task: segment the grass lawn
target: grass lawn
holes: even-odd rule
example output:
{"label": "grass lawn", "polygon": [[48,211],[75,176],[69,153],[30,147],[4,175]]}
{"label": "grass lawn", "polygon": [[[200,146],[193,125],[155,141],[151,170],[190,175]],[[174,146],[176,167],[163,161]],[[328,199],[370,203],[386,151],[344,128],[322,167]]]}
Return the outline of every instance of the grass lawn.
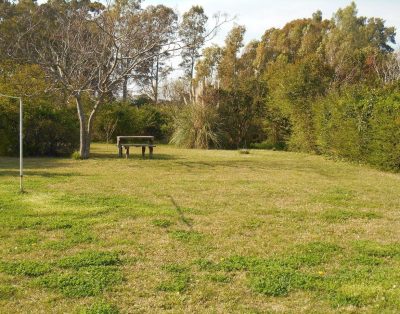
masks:
{"label": "grass lawn", "polygon": [[282,313],[400,313],[400,176],[350,164],[332,161],[316,156],[281,152],[253,151],[247,156],[234,151],[210,151],[182,150],[166,146],[157,147],[154,160],[141,160],[137,150],[131,160],[116,159],[116,147],[97,144],[93,146],[93,158],[87,161],[35,158],[26,160],[26,194],[18,194],[18,159],[0,158],[0,313],[131,313],[142,312],[257,313],[273,312]]}

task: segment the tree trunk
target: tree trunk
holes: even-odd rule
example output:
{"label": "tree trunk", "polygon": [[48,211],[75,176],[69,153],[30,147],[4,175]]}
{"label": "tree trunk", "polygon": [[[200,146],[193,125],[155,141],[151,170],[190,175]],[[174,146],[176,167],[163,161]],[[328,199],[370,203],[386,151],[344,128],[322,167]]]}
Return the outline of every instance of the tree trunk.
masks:
{"label": "tree trunk", "polygon": [[155,81],[154,92],[154,100],[157,105],[158,102],[158,98],[159,80],[159,56],[157,56],[156,67]]}
{"label": "tree trunk", "polygon": [[194,70],[195,64],[195,60],[193,56],[191,61],[190,76],[190,90],[192,90],[193,86]]}
{"label": "tree trunk", "polygon": [[123,102],[126,102],[128,97],[128,76],[126,76],[124,77],[123,86],[123,93],[122,98]]}
{"label": "tree trunk", "polygon": [[90,132],[88,132],[88,128],[86,128],[87,123],[86,122],[86,116],[84,111],[83,108],[82,100],[80,96],[75,96],[76,102],[76,106],[78,114],[79,122],[79,155],[80,155],[82,159],[88,159],[90,154]]}

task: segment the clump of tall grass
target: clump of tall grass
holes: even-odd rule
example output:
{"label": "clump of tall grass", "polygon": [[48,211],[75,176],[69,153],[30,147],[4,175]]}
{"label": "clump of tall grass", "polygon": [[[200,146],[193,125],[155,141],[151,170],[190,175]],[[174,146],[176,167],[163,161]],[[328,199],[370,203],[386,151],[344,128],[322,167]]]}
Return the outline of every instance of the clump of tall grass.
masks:
{"label": "clump of tall grass", "polygon": [[174,115],[174,119],[173,123],[174,131],[170,142],[175,145],[188,148],[207,149],[214,147],[219,147],[221,134],[219,126],[220,124],[220,120],[217,108],[215,105],[204,101],[203,94],[203,87],[200,86],[192,91],[190,100],[185,102],[184,106],[177,111]]}

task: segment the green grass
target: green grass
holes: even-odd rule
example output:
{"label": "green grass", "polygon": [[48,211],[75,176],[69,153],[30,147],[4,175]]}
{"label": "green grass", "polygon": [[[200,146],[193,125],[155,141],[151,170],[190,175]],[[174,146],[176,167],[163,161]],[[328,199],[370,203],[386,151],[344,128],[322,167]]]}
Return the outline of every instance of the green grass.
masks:
{"label": "green grass", "polygon": [[84,252],[81,252],[73,256],[66,257],[59,260],[58,265],[63,268],[71,268],[78,269],[83,267],[96,266],[104,266],[117,265],[121,262],[119,257],[117,253],[111,252],[105,252],[88,251]]}
{"label": "green grass", "polygon": [[236,151],[216,151],[182,150],[167,146],[158,146],[153,160],[142,160],[139,152],[130,159],[117,159],[114,146],[96,144],[93,148],[93,158],[87,161],[70,159],[30,158],[26,160],[26,194],[18,194],[18,159],[0,157],[0,313],[134,313],[138,312],[261,313],[400,313],[400,176],[372,169],[303,154],[253,150],[248,154],[240,154]]}
{"label": "green grass", "polygon": [[44,276],[36,281],[36,284],[41,287],[58,292],[64,295],[65,297],[74,298],[93,296],[100,295],[103,291],[112,286],[122,282],[123,277],[121,273],[117,268],[103,267],[85,267],[73,272],[64,273],[60,272]]}
{"label": "green grass", "polygon": [[36,262],[27,260],[26,261],[10,262],[0,262],[0,272],[10,275],[19,275],[31,277],[37,277],[49,272],[49,266],[40,262]]}

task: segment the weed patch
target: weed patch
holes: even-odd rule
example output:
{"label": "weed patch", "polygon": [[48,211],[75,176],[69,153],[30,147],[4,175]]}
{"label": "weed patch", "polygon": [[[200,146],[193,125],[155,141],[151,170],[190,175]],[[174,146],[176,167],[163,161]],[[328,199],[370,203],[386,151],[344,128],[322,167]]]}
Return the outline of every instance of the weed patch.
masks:
{"label": "weed patch", "polygon": [[232,278],[232,277],[227,275],[223,273],[218,273],[214,274],[208,274],[206,278],[213,282],[220,283],[227,283],[231,282]]}
{"label": "weed patch", "polygon": [[0,283],[0,300],[6,300],[10,299],[16,295],[17,289],[12,286],[8,285],[1,285]]}
{"label": "weed patch", "polygon": [[77,226],[64,230],[65,239],[59,240],[54,240],[44,243],[44,247],[49,249],[56,250],[65,250],[80,244],[86,244],[95,242],[97,240],[96,236],[92,234],[89,228],[82,225],[77,225]]}
{"label": "weed patch", "polygon": [[197,243],[204,239],[204,235],[198,232],[181,230],[177,230],[175,231],[171,231],[170,233],[171,237],[182,242],[187,243]]}
{"label": "weed patch", "polygon": [[59,260],[58,265],[63,268],[69,268],[78,269],[83,267],[94,266],[112,266],[117,265],[121,263],[118,253],[114,252],[104,252],[90,251],[86,251],[73,256],[63,258],[63,259]]}
{"label": "weed patch", "polygon": [[56,230],[69,229],[73,228],[74,224],[69,220],[63,219],[55,219],[45,224],[45,229],[48,231]]}
{"label": "weed patch", "polygon": [[96,296],[100,294],[105,290],[110,288],[115,285],[121,283],[123,279],[121,272],[116,267],[95,266],[82,268],[73,273],[61,273],[48,275],[38,280],[37,283],[39,286],[57,291],[68,297],[83,297]]}
{"label": "weed patch", "polygon": [[365,220],[377,219],[382,218],[382,215],[372,211],[351,210],[337,209],[332,209],[322,214],[322,218],[326,221],[332,223],[344,222],[351,219],[367,219]]}
{"label": "weed patch", "polygon": [[48,264],[32,261],[5,262],[4,261],[0,263],[0,271],[9,275],[21,275],[29,277],[36,277],[41,276],[47,273],[51,270],[50,266]]}
{"label": "weed patch", "polygon": [[337,187],[328,190],[315,198],[315,201],[322,203],[333,205],[343,205],[347,204],[353,200],[355,196],[353,191],[341,187]]}
{"label": "weed patch", "polygon": [[163,219],[157,219],[152,221],[153,226],[163,228],[168,228],[174,224],[169,220]]}
{"label": "weed patch", "polygon": [[163,268],[168,274],[168,279],[164,281],[158,286],[158,290],[166,292],[176,292],[181,293],[185,291],[189,286],[190,278],[189,269],[184,266],[175,264],[171,264],[163,267]]}
{"label": "weed patch", "polygon": [[294,290],[310,290],[315,289],[316,283],[319,278],[318,277],[309,275],[299,271],[297,271],[289,267],[278,264],[273,264],[269,265],[263,265],[263,267],[251,271],[250,276],[250,287],[255,291],[270,296],[285,296]]}
{"label": "weed patch", "polygon": [[186,273],[181,273],[179,274],[175,274],[170,276],[170,279],[163,282],[158,286],[158,290],[166,292],[176,292],[181,293],[185,291],[188,287],[190,279],[190,276]]}
{"label": "weed patch", "polygon": [[233,256],[222,261],[216,264],[206,260],[199,260],[195,262],[201,270],[211,272],[216,276],[218,271],[228,272],[234,272],[243,271],[248,273],[249,285],[253,291],[270,296],[287,296],[291,291],[300,290],[316,290],[321,284],[323,280],[322,276],[306,272],[305,268],[317,266],[327,262],[333,255],[341,250],[341,248],[331,243],[314,242],[307,244],[298,246],[293,250],[293,254],[286,256],[281,256],[265,259],[253,257],[239,256]]}
{"label": "weed patch", "polygon": [[354,247],[358,254],[365,256],[383,258],[389,258],[400,257],[400,243],[386,244],[379,244],[375,242],[369,241],[359,241],[354,244]]}

